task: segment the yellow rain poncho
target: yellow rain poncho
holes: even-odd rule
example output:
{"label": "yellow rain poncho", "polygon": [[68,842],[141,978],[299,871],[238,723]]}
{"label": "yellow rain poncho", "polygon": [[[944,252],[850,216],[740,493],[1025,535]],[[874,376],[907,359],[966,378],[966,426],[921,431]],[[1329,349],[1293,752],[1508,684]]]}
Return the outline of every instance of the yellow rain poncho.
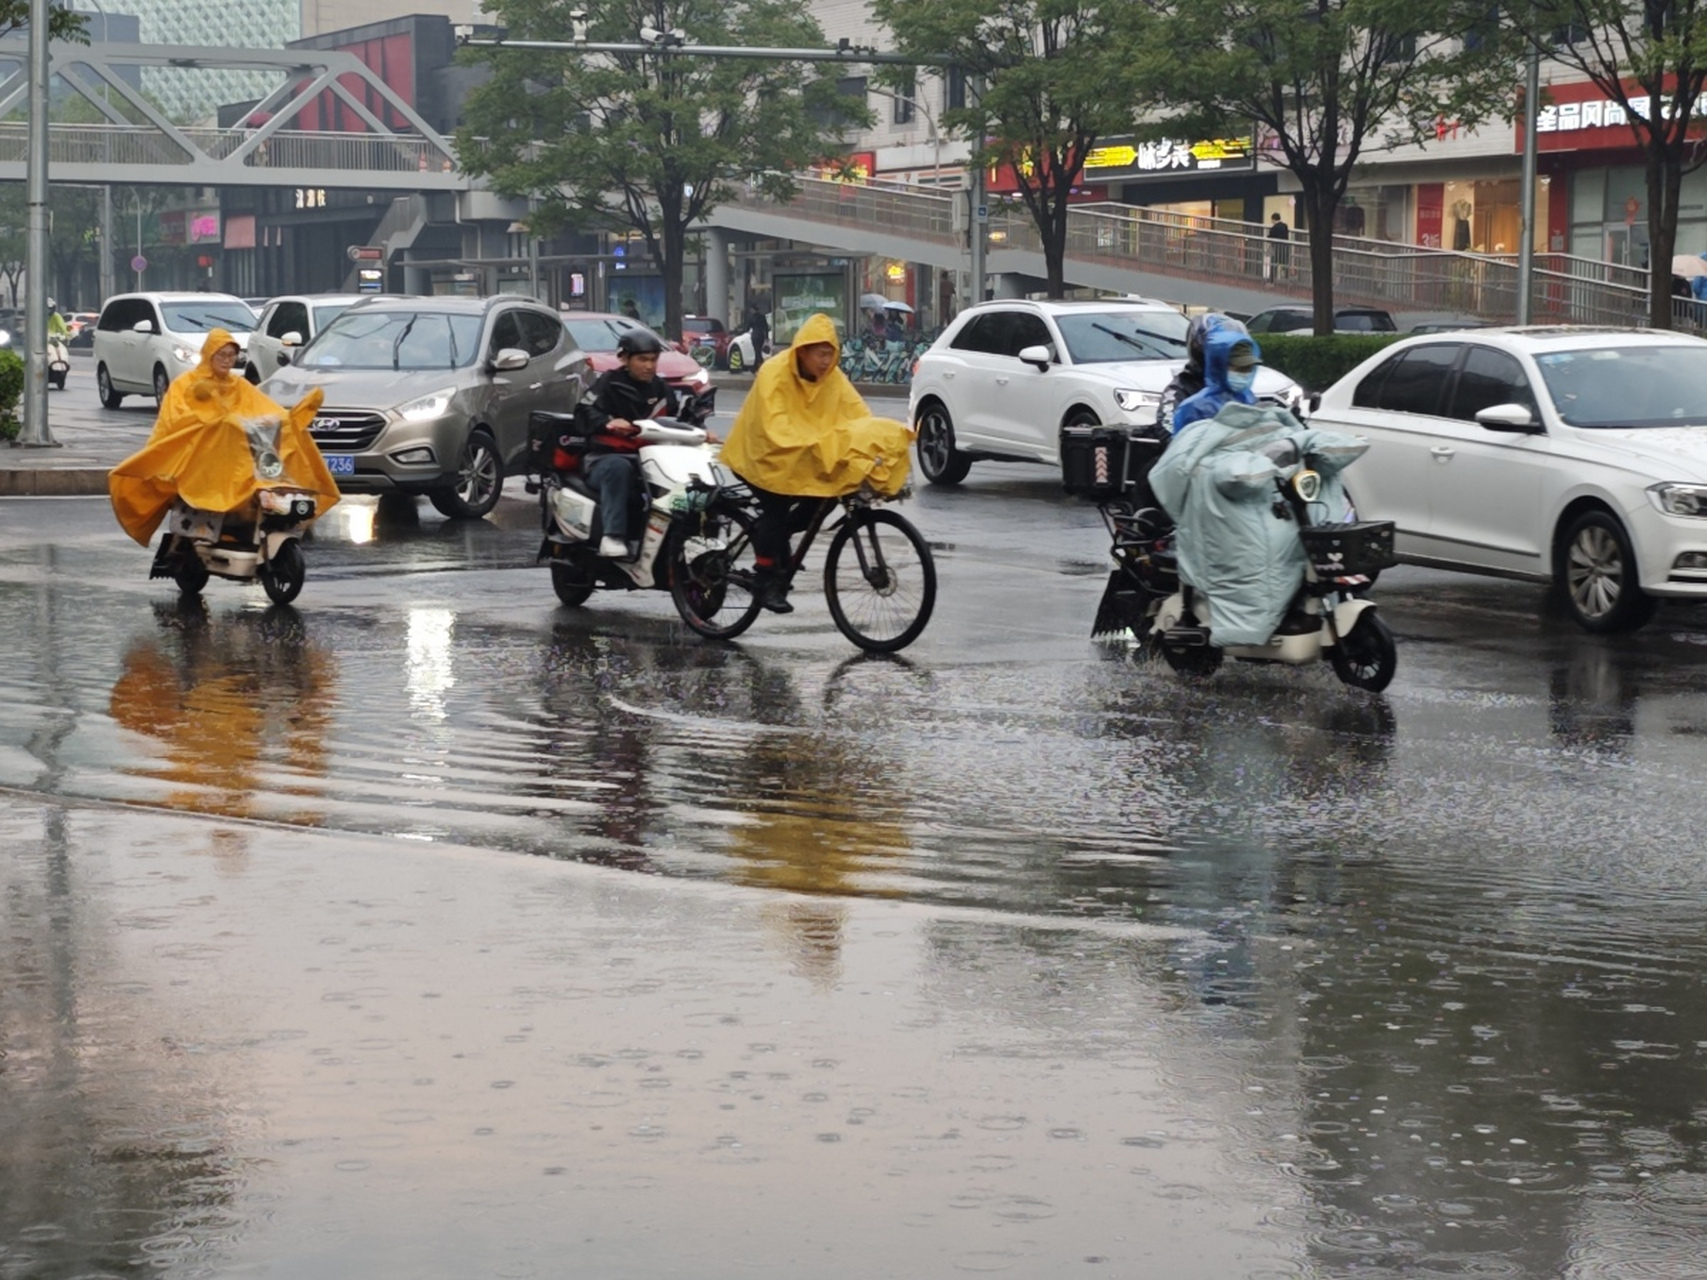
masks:
{"label": "yellow rain poncho", "polygon": [[[200,364],[171,383],[147,444],[109,473],[109,495],[119,523],[132,538],[146,547],[175,497],[201,509],[224,512],[243,508],[261,488],[285,487],[316,494],[321,515],[339,500],[339,491],[307,429],[322,403],[323,393],[316,388],[288,412],[239,375],[218,373],[211,364],[213,353],[236,340],[226,330],[212,329],[202,347]],[[266,481],[259,476],[244,423],[271,418],[280,421],[276,448],[283,465],[282,475]]]}
{"label": "yellow rain poncho", "polygon": [[851,493],[867,482],[879,493],[891,496],[900,490],[908,475],[911,432],[901,421],[874,417],[839,365],[814,383],[799,374],[796,354],[803,346],[828,342],[841,352],[833,322],[824,314],[814,314],[801,326],[789,350],[764,362],[721,451],[721,460],[749,483],[771,492],[799,497],[833,497]]}

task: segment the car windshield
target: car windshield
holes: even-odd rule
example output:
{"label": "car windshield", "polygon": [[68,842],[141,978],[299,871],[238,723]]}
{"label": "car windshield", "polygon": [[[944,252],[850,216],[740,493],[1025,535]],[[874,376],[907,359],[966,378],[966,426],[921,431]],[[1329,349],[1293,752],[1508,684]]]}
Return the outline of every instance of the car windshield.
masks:
{"label": "car windshield", "polygon": [[185,300],[162,303],[167,331],[174,333],[206,333],[215,328],[222,328],[232,333],[247,333],[254,329],[257,317],[246,305],[240,302],[211,300]]}
{"label": "car windshield", "polygon": [[1188,324],[1186,316],[1170,311],[1140,312],[1112,311],[1057,314],[1055,320],[1073,362],[1077,364],[1142,360],[1176,359],[1185,355]]}
{"label": "car windshield", "polygon": [[304,369],[381,369],[398,371],[454,368],[469,365],[478,353],[481,323],[478,316],[427,311],[367,310],[342,314],[306,348],[297,364]]}
{"label": "car windshield", "polygon": [[619,338],[625,333],[642,330],[642,326],[628,320],[616,318],[600,319],[585,318],[564,320],[564,324],[575,344],[584,352],[615,352]]}
{"label": "car windshield", "polygon": [[1540,354],[1536,357],[1546,388],[1562,421],[1579,428],[1651,428],[1707,423],[1707,345],[1670,344],[1587,349]]}
{"label": "car windshield", "polygon": [[331,322],[348,309],[351,303],[342,303],[317,305],[313,307],[313,313],[316,332],[325,329]]}

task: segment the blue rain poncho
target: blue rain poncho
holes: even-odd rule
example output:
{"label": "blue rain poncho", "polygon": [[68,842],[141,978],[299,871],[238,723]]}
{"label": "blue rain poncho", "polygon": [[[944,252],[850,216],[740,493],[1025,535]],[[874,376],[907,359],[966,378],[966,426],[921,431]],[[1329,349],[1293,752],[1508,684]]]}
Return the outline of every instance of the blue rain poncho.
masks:
{"label": "blue rain poncho", "polygon": [[1280,496],[1274,482],[1282,472],[1262,450],[1289,437],[1301,456],[1312,455],[1323,482],[1321,495],[1310,511],[1314,524],[1344,521],[1349,508],[1338,474],[1368,448],[1366,440],[1309,428],[1284,409],[1230,403],[1173,440],[1148,477],[1157,499],[1175,521],[1180,578],[1208,598],[1210,636],[1217,646],[1265,643],[1283,619],[1305,575],[1306,559],[1294,521],[1277,517],[1273,506]]}

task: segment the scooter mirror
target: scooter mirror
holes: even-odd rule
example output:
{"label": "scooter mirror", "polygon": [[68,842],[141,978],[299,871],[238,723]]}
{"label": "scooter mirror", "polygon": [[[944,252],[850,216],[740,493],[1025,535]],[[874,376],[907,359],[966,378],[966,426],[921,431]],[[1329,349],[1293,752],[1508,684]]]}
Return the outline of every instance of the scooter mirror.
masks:
{"label": "scooter mirror", "polygon": [[1321,493],[1321,476],[1316,472],[1305,468],[1296,473],[1292,480],[1294,491],[1301,500],[1307,503],[1315,502]]}

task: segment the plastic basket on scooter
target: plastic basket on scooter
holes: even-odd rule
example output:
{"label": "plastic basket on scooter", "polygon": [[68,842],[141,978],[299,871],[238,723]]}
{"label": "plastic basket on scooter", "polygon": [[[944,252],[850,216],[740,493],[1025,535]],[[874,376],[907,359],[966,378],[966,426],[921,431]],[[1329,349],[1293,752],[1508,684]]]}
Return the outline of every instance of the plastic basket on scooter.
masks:
{"label": "plastic basket on scooter", "polygon": [[1362,522],[1319,525],[1300,529],[1300,536],[1310,563],[1319,579],[1373,574],[1398,564],[1394,549],[1395,525],[1389,521]]}

